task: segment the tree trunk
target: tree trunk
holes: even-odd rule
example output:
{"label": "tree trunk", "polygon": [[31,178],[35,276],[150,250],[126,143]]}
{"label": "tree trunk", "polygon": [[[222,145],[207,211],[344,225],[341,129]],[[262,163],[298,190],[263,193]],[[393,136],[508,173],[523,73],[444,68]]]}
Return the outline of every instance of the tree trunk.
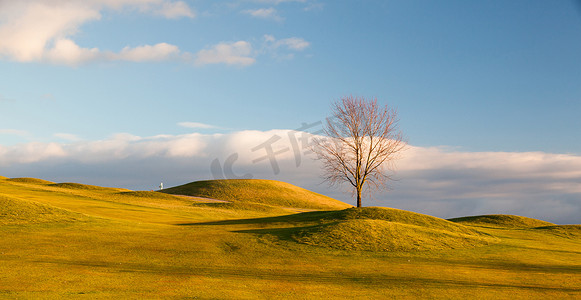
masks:
{"label": "tree trunk", "polygon": [[357,191],[357,205],[358,209],[360,207],[362,207],[361,204],[361,189],[358,188]]}

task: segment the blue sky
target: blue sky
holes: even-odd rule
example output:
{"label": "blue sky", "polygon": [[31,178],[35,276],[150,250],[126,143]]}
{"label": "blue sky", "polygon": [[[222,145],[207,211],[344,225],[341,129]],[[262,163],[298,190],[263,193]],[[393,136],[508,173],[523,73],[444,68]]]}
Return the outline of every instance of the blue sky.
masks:
{"label": "blue sky", "polygon": [[[165,180],[167,186],[210,177],[210,162],[216,157],[223,163],[231,153],[247,152],[276,130],[292,130],[321,120],[328,115],[330,102],[346,95],[377,97],[379,102],[398,108],[401,127],[416,151],[410,157],[429,151],[446,156],[450,163],[433,168],[429,176],[412,173],[409,160],[402,167],[402,190],[387,195],[422,202],[404,192],[418,188],[405,175],[436,181],[451,170],[469,164],[471,154],[474,160],[499,155],[511,169],[506,171],[531,186],[539,184],[522,173],[527,161],[540,163],[532,168],[553,179],[555,185],[561,184],[566,173],[569,185],[581,184],[581,176],[572,169],[562,169],[558,176],[551,166],[578,166],[581,152],[581,6],[578,1],[358,1],[286,0],[178,1],[170,0],[0,1],[0,160],[0,175],[11,177],[25,176],[123,186],[138,189],[151,187],[153,182]],[[304,172],[313,175],[305,159],[303,164],[274,175],[269,165],[256,164],[250,158],[245,166],[240,160],[238,173],[252,172],[258,176],[298,183],[325,193],[327,188],[302,182]],[[487,196],[474,184],[475,197],[468,193],[454,209],[473,203],[465,213],[498,211],[524,195]],[[548,187],[543,191],[570,211],[581,211],[581,193],[575,188],[557,192]],[[121,159],[127,163],[126,169],[138,168],[127,161],[165,165],[163,177],[151,168],[132,181],[115,168]],[[447,185],[438,208],[424,212],[445,215],[443,208],[460,191]],[[197,162],[178,172],[175,157]],[[238,144],[242,132],[254,137],[255,144]],[[513,211],[524,213],[525,202],[516,202]],[[401,202],[402,207],[419,210],[427,205],[407,206],[410,201]],[[500,203],[490,209],[478,204],[485,201]],[[183,146],[200,152],[177,151]],[[104,151],[90,152],[90,145]],[[90,155],[104,159],[92,161]]]}

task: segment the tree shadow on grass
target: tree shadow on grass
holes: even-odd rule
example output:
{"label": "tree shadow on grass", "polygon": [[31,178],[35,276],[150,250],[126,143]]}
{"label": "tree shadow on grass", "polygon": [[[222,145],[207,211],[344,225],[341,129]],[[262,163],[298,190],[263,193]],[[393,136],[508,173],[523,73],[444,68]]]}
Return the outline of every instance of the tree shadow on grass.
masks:
{"label": "tree shadow on grass", "polygon": [[315,211],[313,212],[306,212],[294,214],[272,217],[268,217],[244,219],[226,220],[206,222],[186,223],[180,223],[174,225],[183,226],[217,225],[240,225],[263,224],[271,224],[284,223],[289,224],[314,223],[324,222],[331,219],[336,215],[338,211]]}
{"label": "tree shadow on grass", "polygon": [[308,230],[319,226],[321,225],[314,225],[310,226],[291,227],[279,228],[270,228],[260,229],[238,230],[232,232],[241,233],[253,234],[263,236],[267,235],[276,237],[279,240],[284,241],[288,241],[298,243],[294,236],[304,230]]}

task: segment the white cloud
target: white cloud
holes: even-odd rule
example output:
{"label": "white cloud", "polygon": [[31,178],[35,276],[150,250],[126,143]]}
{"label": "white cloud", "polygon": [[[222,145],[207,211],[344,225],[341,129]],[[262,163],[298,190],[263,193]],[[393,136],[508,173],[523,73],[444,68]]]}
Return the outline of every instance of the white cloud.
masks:
{"label": "white cloud", "polygon": [[4,166],[14,164],[21,164],[34,163],[67,156],[67,153],[64,151],[63,146],[57,143],[50,143],[30,142],[32,143],[20,144],[14,146],[6,147],[0,146],[0,154],[2,157],[2,162],[0,165]]}
{"label": "white cloud", "polygon": [[10,135],[23,136],[21,137],[28,136],[29,134],[29,132],[23,130],[11,129],[0,129],[0,135]]}
{"label": "white cloud", "polygon": [[[120,134],[98,141],[78,141],[74,143],[29,143],[10,146],[0,146],[0,175],[11,177],[38,177],[56,181],[73,181],[92,184],[150,190],[162,180],[167,187],[197,180],[248,176],[286,181],[352,203],[351,197],[337,189],[321,185],[319,163],[312,154],[306,154],[301,140],[309,134],[286,130],[265,131],[243,131],[226,134],[207,134],[163,135],[148,137]],[[375,200],[365,197],[363,205],[380,205],[406,209],[446,218],[470,215],[497,213],[522,215],[559,223],[581,223],[581,156],[535,152],[462,152],[439,147],[429,148],[411,146],[398,163],[397,180],[391,184],[392,190],[375,194]],[[280,172],[275,174],[274,163]]]}
{"label": "white cloud", "polygon": [[305,49],[310,46],[310,43],[301,38],[292,37],[292,38],[283,39],[275,42],[273,46],[276,48],[283,46],[287,47],[287,48],[292,50],[301,51]]}
{"label": "white cloud", "polygon": [[220,63],[231,65],[247,66],[255,63],[255,59],[251,57],[252,53],[252,47],[250,43],[245,41],[239,41],[231,43],[225,43],[225,42],[215,45],[208,49],[201,50],[196,54],[195,65],[218,64],[222,64]]}
{"label": "white cloud", "polygon": [[187,128],[195,128],[206,129],[210,129],[217,128],[217,127],[212,125],[196,122],[181,122],[177,124],[179,125],[179,126]]}
{"label": "white cloud", "polygon": [[[75,40],[75,36],[81,29],[84,24],[100,20],[103,12],[108,10],[129,11],[145,14],[157,15],[172,19],[184,17],[192,18],[196,15],[185,1],[163,0],[88,0],[84,1],[72,0],[45,1],[41,0],[23,0],[19,1],[0,1],[0,59],[22,62],[39,62],[75,66],[92,62],[120,61],[141,62],[156,62],[172,60],[193,61],[196,65],[219,64],[246,66],[254,64],[258,55],[266,53],[279,58],[292,58],[295,52],[305,50],[311,44],[298,36],[277,40],[273,36],[268,36],[261,48],[256,51],[248,41],[222,42],[194,53],[183,51],[177,46],[163,42],[151,45],[129,45],[118,51],[87,45],[82,45]],[[242,11],[254,17],[282,20],[276,9],[272,7]],[[275,1],[271,3],[279,5],[280,1]]]}
{"label": "white cloud", "polygon": [[[22,0],[20,1],[0,1],[0,58],[22,62],[47,62],[59,64],[75,65],[96,60],[117,59],[134,61],[157,60],[168,57],[161,55],[170,49],[168,44],[162,43],[152,46],[143,46],[132,49],[138,52],[148,52],[136,59],[134,55],[129,55],[125,53],[113,54],[101,51],[95,47],[85,48],[78,45],[72,38],[80,29],[83,24],[100,19],[103,9],[135,9],[141,12],[146,12],[163,16],[167,18],[194,17],[194,14],[185,2],[181,1],[157,0],[90,0],[86,1],[66,0],[56,1]],[[172,54],[177,49],[171,48]]]}
{"label": "white cloud", "polygon": [[87,6],[81,2],[65,1],[57,3],[42,1],[2,1],[0,8],[3,14],[0,14],[0,52],[2,56],[18,61],[25,62],[42,60],[51,43],[75,33],[80,25],[89,21],[100,19],[101,15],[98,10]]}
{"label": "white cloud", "polygon": [[[568,220],[562,222],[581,222],[572,212],[581,213],[581,156],[537,152],[466,152],[454,151],[444,148],[429,148],[411,147],[403,160],[398,163],[399,169],[397,176],[402,180],[393,184],[395,191],[381,196],[399,204],[400,208],[415,210],[431,210],[431,213],[444,217],[497,213],[517,214],[549,220]],[[558,213],[563,207],[571,204],[575,203],[566,214]],[[553,207],[547,203],[560,204]]]}
{"label": "white cloud", "polygon": [[91,141],[83,143],[78,143],[66,147],[70,156],[76,160],[89,163],[115,161],[121,159],[141,159],[153,157],[189,157],[203,155],[200,150],[204,147],[205,143],[200,134],[196,133],[192,134],[177,136],[170,136],[164,135],[144,138],[128,134],[118,134],[109,139],[97,141]]}
{"label": "white cloud", "polygon": [[44,59],[52,63],[60,64],[73,65],[84,62],[88,62],[96,60],[100,58],[101,54],[97,48],[87,49],[89,48],[82,48],[73,41],[69,39],[60,39],[55,42],[55,46],[44,54]]}
{"label": "white cloud", "polygon": [[242,13],[244,13],[256,18],[267,19],[269,19],[277,21],[283,21],[283,18],[279,16],[276,9],[271,7],[271,8],[250,9],[242,11]]}
{"label": "white cloud", "polygon": [[157,14],[161,15],[167,18],[173,19],[177,18],[184,17],[194,18],[196,16],[192,10],[185,2],[181,1],[175,2],[164,2],[161,7],[157,12]]}
{"label": "white cloud", "polygon": [[310,46],[310,43],[302,38],[294,37],[277,40],[274,36],[270,35],[264,35],[263,37],[264,41],[263,52],[270,53],[273,57],[282,58],[294,58],[294,52],[299,52],[304,50]]}
{"label": "white cloud", "polygon": [[126,47],[122,49],[118,55],[113,56],[115,59],[129,61],[137,62],[150,61],[161,61],[171,59],[179,56],[180,52],[179,48],[177,46],[165,43],[160,43],[152,46],[150,45],[139,46],[134,48]]}

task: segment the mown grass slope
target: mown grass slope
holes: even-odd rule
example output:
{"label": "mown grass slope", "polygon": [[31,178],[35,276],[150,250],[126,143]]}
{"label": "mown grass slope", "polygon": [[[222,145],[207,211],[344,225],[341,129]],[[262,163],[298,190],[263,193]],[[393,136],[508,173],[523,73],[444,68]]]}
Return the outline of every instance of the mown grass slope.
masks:
{"label": "mown grass slope", "polygon": [[449,219],[450,221],[462,224],[467,224],[471,225],[491,227],[502,228],[530,228],[555,225],[555,224],[548,222],[536,219],[525,217],[513,215],[496,214],[494,215],[487,215],[473,216]]}
{"label": "mown grass slope", "polygon": [[352,206],[329,197],[283,182],[271,180],[261,180],[255,179],[241,180],[219,180],[199,181],[163,190],[164,193],[202,197],[224,200],[234,202],[255,203],[281,207],[287,207],[309,209],[344,209]]}

